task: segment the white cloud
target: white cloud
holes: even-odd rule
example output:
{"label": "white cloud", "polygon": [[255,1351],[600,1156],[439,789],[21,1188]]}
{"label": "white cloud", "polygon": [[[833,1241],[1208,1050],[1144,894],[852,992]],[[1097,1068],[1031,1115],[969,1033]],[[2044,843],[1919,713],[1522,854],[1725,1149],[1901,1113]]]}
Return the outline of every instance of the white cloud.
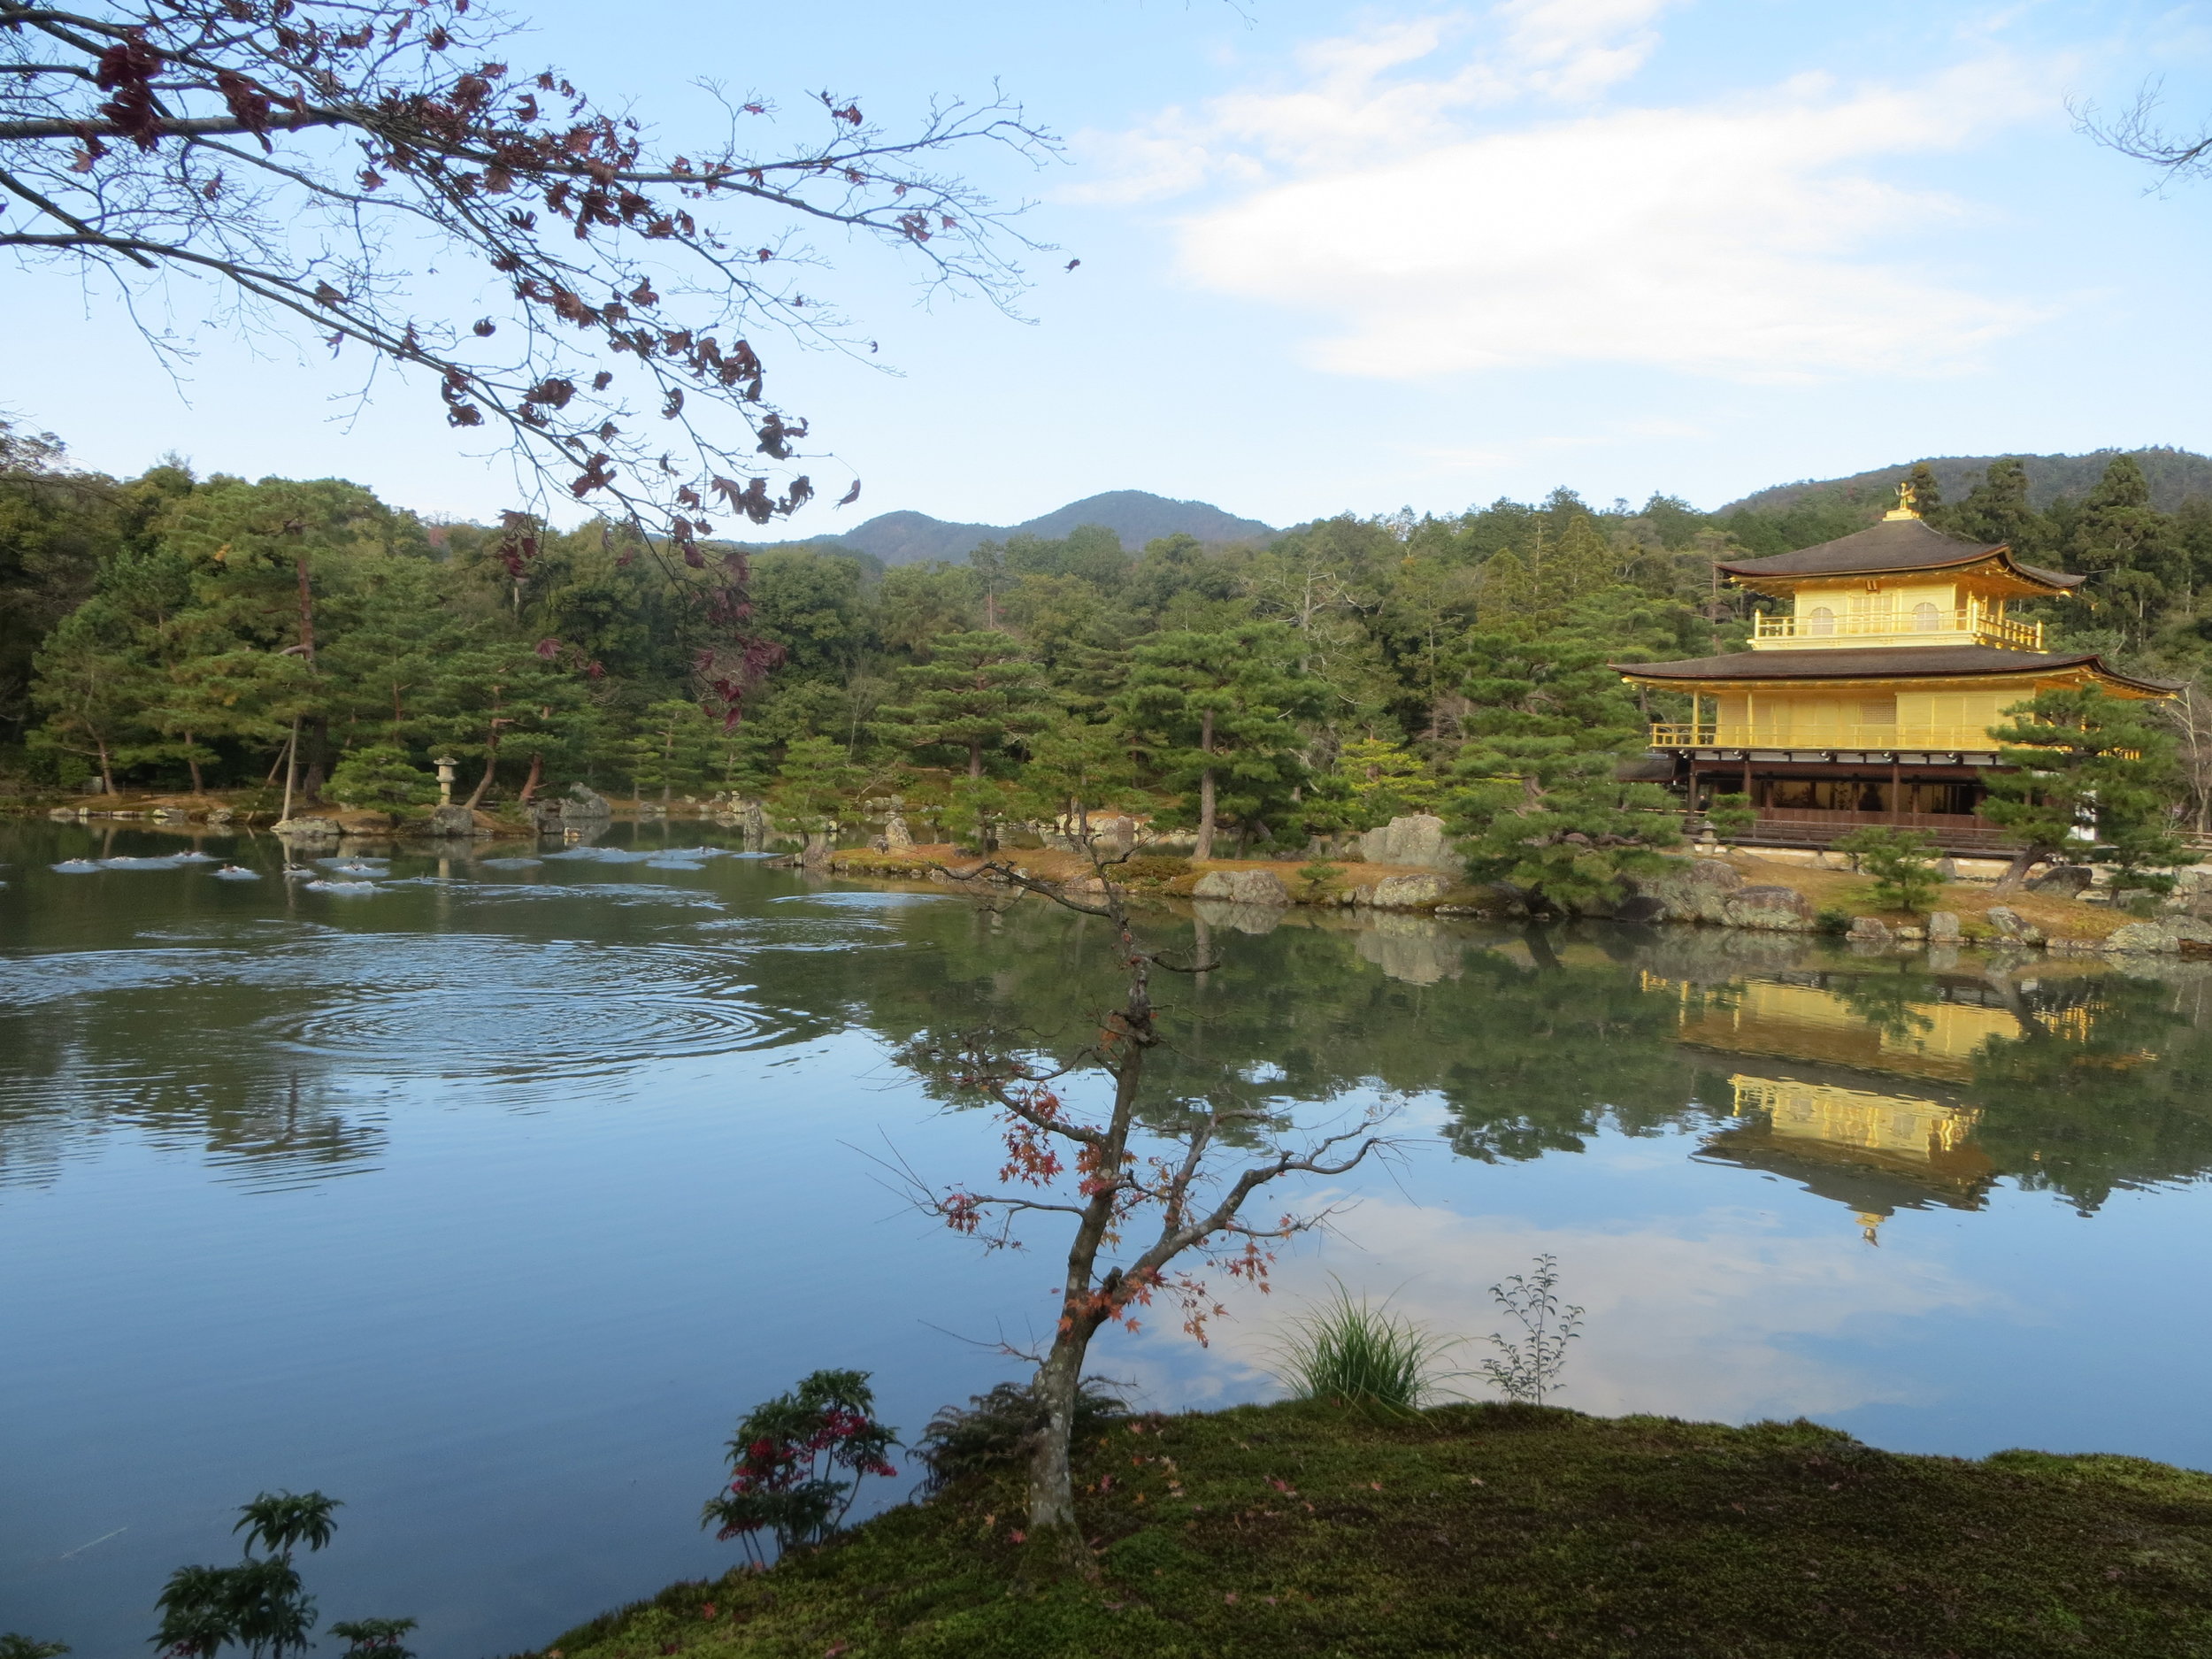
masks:
{"label": "white cloud", "polygon": [[1558,98],[1588,97],[1634,74],[1659,43],[1656,32],[1648,27],[1675,0],[1509,0],[1494,14],[1507,27],[1507,46],[1534,88]]}
{"label": "white cloud", "polygon": [[[2058,104],[2009,60],[1992,56],[1917,82],[1841,90],[1824,76],[1800,76],[1759,94],[1680,107],[1588,107],[1644,63],[1666,0],[1509,0],[1481,19],[1438,17],[1321,43],[1301,54],[1299,85],[1223,96],[1200,111],[1170,111],[1140,132],[1087,146],[1102,163],[1087,198],[1125,203],[1210,189],[1214,199],[1179,223],[1183,270],[1200,286],[1329,319],[1308,354],[1321,368],[1363,378],[1405,379],[1563,361],[1649,365],[1742,380],[1786,380],[1850,372],[1937,373],[2038,316],[2031,306],[1947,277],[1928,256],[1930,234],[1972,225],[1975,209],[1942,193],[1886,182],[1879,166],[1962,149]],[[1586,100],[1586,113],[1562,119],[1563,100]]]}
{"label": "white cloud", "polygon": [[[1547,1251],[1559,1258],[1565,1299],[1586,1308],[1585,1331],[1571,1351],[1561,1402],[1599,1414],[1651,1412],[1710,1420],[1839,1414],[1876,1403],[1924,1400],[1926,1379],[1874,1361],[1836,1356],[1836,1338],[1936,1314],[2032,1317],[1904,1248],[1868,1248],[1847,1212],[1837,1210],[1832,1233],[1792,1237],[1770,1217],[1736,1210],[1616,1230],[1541,1227],[1516,1218],[1476,1217],[1369,1196],[1340,1225],[1349,1248],[1292,1257],[1276,1267],[1272,1296],[1237,1294],[1230,1317],[1213,1325],[1214,1364],[1196,1375],[1172,1345],[1185,1340],[1164,1320],[1156,1338],[1105,1367],[1139,1379],[1156,1403],[1183,1403],[1276,1392],[1265,1380],[1281,1349],[1286,1323],[1333,1293],[1333,1272],[1354,1294],[1383,1299],[1440,1337],[1462,1339],[1450,1364],[1471,1371],[1491,1352],[1485,1339],[1503,1322],[1486,1287]],[[1488,1391],[1471,1379],[1463,1391],[1482,1398]]]}

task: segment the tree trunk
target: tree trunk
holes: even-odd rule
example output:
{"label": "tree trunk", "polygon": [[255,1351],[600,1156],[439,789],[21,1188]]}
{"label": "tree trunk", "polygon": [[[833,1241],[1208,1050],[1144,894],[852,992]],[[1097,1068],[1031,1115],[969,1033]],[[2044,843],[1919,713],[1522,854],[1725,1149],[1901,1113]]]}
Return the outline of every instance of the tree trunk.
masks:
{"label": "tree trunk", "polygon": [[305,769],[301,788],[303,795],[310,803],[319,803],[322,799],[322,789],[326,775],[323,757],[327,746],[327,722],[319,716],[309,722],[307,727],[311,757]]}
{"label": "tree trunk", "polygon": [[982,749],[979,741],[972,741],[969,746],[968,776],[972,780],[979,780],[983,775],[982,757]]}
{"label": "tree trunk", "polygon": [[191,784],[191,793],[196,798],[204,794],[202,771],[194,750],[194,739],[191,732],[182,733],[186,752],[186,757]]}
{"label": "tree trunk", "polygon": [[[1032,1531],[1061,1530],[1073,1548],[1079,1548],[1071,1474],[1071,1440],[1080,1383],[1090,1340],[1110,1316],[1113,1292],[1121,1281],[1118,1268],[1101,1283],[1094,1279],[1098,1255],[1113,1227],[1116,1189],[1110,1187],[1089,1198],[1068,1253],[1062,1314],[1055,1339],[1032,1386],[1047,1416],[1032,1451],[1028,1486],[1029,1523]],[[1128,996],[1120,1015],[1114,1108],[1097,1161],[1100,1170],[1118,1171],[1136,1112],[1147,1047],[1153,1041],[1147,965],[1143,957],[1132,956]],[[1125,951],[1132,949],[1125,928],[1122,935]]]}
{"label": "tree trunk", "polygon": [[104,794],[111,796],[118,793],[113,778],[109,750],[104,740],[96,739],[99,770]]}
{"label": "tree trunk", "polygon": [[[1209,764],[1201,773],[1201,804],[1197,843],[1193,854],[1193,862],[1203,862],[1211,859],[1216,829],[1216,773]],[[1210,757],[1214,752],[1214,712],[1209,709],[1202,716],[1200,749]]]}
{"label": "tree trunk", "polygon": [[1993,888],[1993,892],[2006,893],[2016,891],[2024,880],[2027,872],[2042,855],[2041,850],[2032,844],[2019,849]]}
{"label": "tree trunk", "polygon": [[518,796],[519,804],[526,808],[531,804],[542,780],[542,752],[534,751],[531,756],[529,770]]}
{"label": "tree trunk", "polygon": [[288,742],[285,767],[285,787],[280,819],[289,819],[297,784],[298,764],[298,741],[302,718],[296,714]]}
{"label": "tree trunk", "polygon": [[478,807],[495,781],[497,759],[496,738],[488,742],[484,770],[472,793],[464,804],[472,811]]}

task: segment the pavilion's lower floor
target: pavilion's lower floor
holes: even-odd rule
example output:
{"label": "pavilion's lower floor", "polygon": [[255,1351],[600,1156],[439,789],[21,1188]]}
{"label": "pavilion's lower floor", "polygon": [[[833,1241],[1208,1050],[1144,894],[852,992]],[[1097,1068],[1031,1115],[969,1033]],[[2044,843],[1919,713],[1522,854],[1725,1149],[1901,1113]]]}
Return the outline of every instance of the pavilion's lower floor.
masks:
{"label": "pavilion's lower floor", "polygon": [[1978,809],[1986,793],[1985,769],[1945,757],[1858,755],[1847,759],[1816,759],[1754,750],[1694,753],[1678,757],[1676,781],[1694,812],[1709,810],[1716,795],[1746,796],[1758,818],[1741,841],[1777,846],[1824,847],[1859,828],[1884,826],[1928,832],[1943,850],[1953,853],[1996,853],[2010,849],[2007,833],[1979,816]]}

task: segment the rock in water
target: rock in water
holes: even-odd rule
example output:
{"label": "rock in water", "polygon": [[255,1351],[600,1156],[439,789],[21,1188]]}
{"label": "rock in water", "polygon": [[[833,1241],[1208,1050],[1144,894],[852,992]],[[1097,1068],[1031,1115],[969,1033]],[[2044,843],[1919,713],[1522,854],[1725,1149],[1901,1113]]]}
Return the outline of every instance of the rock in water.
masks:
{"label": "rock in water", "polygon": [[2114,931],[2104,942],[2107,951],[2123,954],[2174,954],[2193,946],[2199,950],[2212,947],[2212,924],[2186,915],[2126,925]]}
{"label": "rock in water", "polygon": [[906,819],[902,812],[893,811],[886,819],[883,837],[886,851],[895,853],[910,852],[915,844]]}
{"label": "rock in water", "polygon": [[453,803],[434,807],[426,822],[426,832],[430,837],[441,839],[471,839],[479,833],[473,810],[465,805]]}
{"label": "rock in water", "polygon": [[565,823],[610,821],[612,815],[611,803],[583,783],[571,785],[568,795],[560,804],[560,817]]}
{"label": "rock in water", "polygon": [[1211,871],[1202,876],[1193,889],[1195,897],[1240,904],[1286,906],[1291,902],[1290,895],[1279,877],[1271,870]]}
{"label": "rock in water", "polygon": [[1720,920],[1727,926],[1758,931],[1784,932],[1811,932],[1816,926],[1814,905],[1805,895],[1783,885],[1746,885],[1725,891],[1719,902]]}

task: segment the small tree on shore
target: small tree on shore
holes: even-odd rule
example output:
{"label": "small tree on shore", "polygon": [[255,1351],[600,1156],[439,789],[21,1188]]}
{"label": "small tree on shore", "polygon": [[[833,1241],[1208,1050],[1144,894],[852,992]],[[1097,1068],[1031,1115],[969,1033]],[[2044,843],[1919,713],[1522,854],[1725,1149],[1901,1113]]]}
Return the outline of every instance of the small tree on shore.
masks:
{"label": "small tree on shore", "polygon": [[328,792],[343,805],[390,812],[436,800],[437,785],[411,762],[404,750],[395,745],[371,744],[348,752],[333,772]]}
{"label": "small tree on shore", "polygon": [[1924,831],[1902,830],[1886,826],[1864,827],[1838,840],[1836,849],[1851,856],[1858,867],[1874,878],[1872,895],[1877,907],[1917,914],[1925,910],[1943,882],[1935,864],[1937,849],[1932,837]]}
{"label": "small tree on shore", "polygon": [[[1101,1018],[1095,1037],[1063,1062],[985,1031],[915,1041],[901,1057],[947,1099],[994,1110],[1007,1153],[996,1182],[934,1191],[916,1183],[917,1202],[955,1230],[995,1248],[1019,1248],[1017,1226],[1037,1217],[1066,1217],[1071,1228],[1054,1336],[1042,1352],[1021,1355],[1037,1366],[1032,1388],[1044,1417],[1029,1452],[1029,1527],[1078,1540],[1070,1457],[1090,1341],[1109,1323],[1137,1329],[1139,1310],[1163,1295],[1180,1309],[1185,1329],[1203,1343],[1207,1321],[1225,1312],[1191,1268],[1202,1264],[1265,1289],[1274,1245],[1321,1225],[1330,1212],[1284,1213],[1265,1223],[1246,1219],[1242,1207],[1265,1186],[1294,1173],[1333,1178],[1351,1170],[1385,1143],[1378,1131],[1386,1113],[1371,1108],[1348,1127],[1301,1138],[1276,1112],[1231,1100],[1214,1100],[1156,1121],[1142,1118],[1147,1057],[1163,1041],[1150,986],[1154,970],[1190,974],[1219,967],[1213,960],[1175,964],[1138,943],[1112,860],[1081,837],[1094,878],[1090,894],[1077,897],[999,860],[987,863],[961,879],[1004,884],[1109,923],[1125,982],[1121,1003]],[[1098,1072],[1112,1085],[1110,1101],[1088,1109],[1063,1097],[1069,1079]],[[1141,1134],[1158,1142],[1158,1151],[1140,1151]]]}

